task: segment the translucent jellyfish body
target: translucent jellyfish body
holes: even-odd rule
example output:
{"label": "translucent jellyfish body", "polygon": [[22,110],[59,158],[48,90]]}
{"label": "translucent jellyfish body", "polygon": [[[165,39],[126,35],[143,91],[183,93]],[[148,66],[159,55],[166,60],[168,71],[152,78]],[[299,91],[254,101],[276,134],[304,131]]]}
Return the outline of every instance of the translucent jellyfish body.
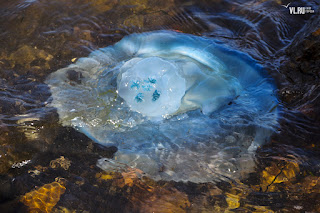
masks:
{"label": "translucent jellyfish body", "polygon": [[267,141],[278,124],[278,103],[273,91],[275,87],[270,79],[259,65],[247,55],[231,49],[210,39],[191,35],[167,31],[158,31],[147,33],[129,35],[114,45],[94,51],[86,58],[79,59],[76,63],[52,73],[45,82],[50,86],[53,98],[50,106],[57,108],[61,123],[66,126],[72,126],[85,134],[96,142],[108,146],[117,146],[118,150],[114,159],[100,159],[96,165],[105,170],[123,169],[123,165],[138,168],[154,179],[201,182],[214,181],[222,177],[231,177],[236,178],[251,171],[254,166],[253,156],[256,148]]}
{"label": "translucent jellyfish body", "polygon": [[178,72],[178,68],[176,66],[169,62],[157,57],[151,57],[139,60],[135,59],[129,61],[124,64],[122,68],[122,72],[118,77],[118,94],[123,98],[130,109],[138,112],[146,116],[153,117],[159,117],[171,114],[177,111],[180,105],[182,97],[184,96],[186,90],[185,79],[180,76]]}

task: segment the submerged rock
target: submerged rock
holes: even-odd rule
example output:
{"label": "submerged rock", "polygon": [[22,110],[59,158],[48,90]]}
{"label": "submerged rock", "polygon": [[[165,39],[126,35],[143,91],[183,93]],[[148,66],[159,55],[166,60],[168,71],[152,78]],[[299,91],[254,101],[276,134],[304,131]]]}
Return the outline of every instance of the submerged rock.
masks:
{"label": "submerged rock", "polygon": [[280,72],[286,77],[286,83],[281,89],[280,93],[282,99],[288,107],[295,108],[311,119],[320,122],[320,107],[319,109],[320,98],[319,94],[320,88],[319,82],[320,74],[320,28],[316,28],[320,26],[320,18],[316,16],[309,20],[303,29],[298,32],[289,46],[283,51],[279,53],[279,56],[283,62],[280,67]]}
{"label": "submerged rock", "polygon": [[[139,168],[155,179],[201,182],[213,181],[217,178],[226,177],[237,177],[251,170],[254,166],[252,155],[257,147],[264,143],[274,131],[278,119],[277,99],[274,94],[275,87],[272,81],[261,67],[247,55],[233,50],[215,41],[201,37],[168,31],[158,31],[147,33],[129,35],[114,45],[94,51],[86,58],[81,58],[77,62],[50,75],[45,82],[50,86],[53,98],[50,106],[57,108],[61,123],[66,126],[72,126],[85,134],[96,142],[106,146],[116,146],[118,151],[113,159],[100,159],[97,164],[100,168],[107,170],[120,170],[127,166]],[[70,80],[70,72],[77,73],[77,81]]]}
{"label": "submerged rock", "polygon": [[63,181],[57,180],[57,181],[47,184],[46,184],[38,189],[25,194],[21,199],[21,202],[25,204],[25,205],[29,207],[30,212],[51,212],[52,209],[57,203],[60,199],[61,195],[66,191],[64,180]]}

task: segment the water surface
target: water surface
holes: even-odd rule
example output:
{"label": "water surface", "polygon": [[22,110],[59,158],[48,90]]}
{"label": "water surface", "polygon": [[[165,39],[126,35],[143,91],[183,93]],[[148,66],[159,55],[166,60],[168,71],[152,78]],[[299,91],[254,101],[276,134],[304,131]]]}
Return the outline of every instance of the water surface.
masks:
{"label": "water surface", "polygon": [[[265,211],[274,211],[315,212],[319,211],[320,162],[319,155],[319,50],[319,1],[299,1],[291,2],[291,6],[310,6],[315,10],[315,14],[291,15],[288,9],[282,6],[289,1],[244,1],[210,0],[191,1],[167,0],[163,1],[139,0],[101,0],[89,1],[85,0],[21,1],[0,1],[0,174],[0,208],[9,212],[38,208],[60,212],[66,209],[70,210],[96,212],[165,212],[170,210],[174,212]],[[281,114],[280,127],[269,142],[257,149],[252,172],[241,177],[231,178],[215,183],[203,183],[199,184],[168,181],[155,181],[142,175],[138,170],[127,170],[117,173],[104,172],[96,166],[97,160],[103,157],[110,158],[117,151],[117,147],[102,147],[75,130],[61,125],[55,108],[48,107],[51,95],[49,88],[44,82],[49,74],[74,62],[79,58],[88,56],[90,52],[114,44],[128,34],[145,32],[154,30],[169,30],[203,36],[217,40],[254,58],[274,79],[277,85],[277,93],[282,110]],[[38,205],[34,198],[48,199],[40,193],[26,194],[40,188],[49,192],[55,199],[44,201],[45,205]]]}

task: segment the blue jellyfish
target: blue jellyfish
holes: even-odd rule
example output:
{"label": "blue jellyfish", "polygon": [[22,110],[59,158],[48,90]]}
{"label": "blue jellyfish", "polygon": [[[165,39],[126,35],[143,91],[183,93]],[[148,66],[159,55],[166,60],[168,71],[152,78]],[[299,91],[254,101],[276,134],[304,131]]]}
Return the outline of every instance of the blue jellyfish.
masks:
{"label": "blue jellyfish", "polygon": [[[156,31],[126,36],[116,44],[92,52],[88,57],[81,58],[76,62],[49,75],[46,81],[52,91],[52,100],[49,106],[57,108],[60,121],[64,126],[71,126],[89,137],[96,142],[106,146],[117,146],[118,150],[114,159],[100,159],[96,165],[105,170],[121,170],[124,165],[141,169],[148,175],[156,180],[165,180],[203,182],[210,182],[225,177],[236,178],[251,171],[254,167],[253,155],[256,149],[268,140],[278,126],[278,101],[274,93],[275,85],[264,69],[246,54],[232,49],[212,39],[203,37],[169,31]],[[79,73],[83,78],[78,82],[71,82],[67,75],[70,71]]]}

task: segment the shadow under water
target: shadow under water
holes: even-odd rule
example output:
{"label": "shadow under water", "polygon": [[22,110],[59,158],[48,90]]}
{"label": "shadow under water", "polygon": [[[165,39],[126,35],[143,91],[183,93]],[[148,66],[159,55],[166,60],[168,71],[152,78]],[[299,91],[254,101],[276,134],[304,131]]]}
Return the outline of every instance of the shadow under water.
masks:
{"label": "shadow under water", "polygon": [[[1,212],[26,212],[30,211],[51,212],[87,211],[92,212],[226,212],[230,211],[253,212],[319,212],[320,188],[320,87],[319,83],[320,51],[320,21],[318,1],[254,0],[206,0],[190,1],[168,0],[161,1],[141,0],[68,0],[15,0],[11,1],[0,1],[0,201]],[[61,122],[61,113],[53,106],[54,94],[44,80],[53,73],[71,64],[77,66],[79,58],[88,56],[91,52],[112,45],[131,34],[148,32],[156,30],[166,30],[190,34],[206,39],[212,39],[236,51],[240,51],[252,57],[275,81],[278,100],[278,124],[269,141],[256,147],[250,165],[251,171],[239,170],[239,175],[229,175],[218,181],[178,182],[183,179],[188,181],[189,173],[179,179],[159,178],[144,175],[143,167],[126,167],[119,170],[101,170],[97,165],[98,160],[115,158],[125,146],[121,141],[103,147],[90,138]],[[290,9],[283,6],[290,3],[289,7],[311,7],[314,13],[295,15],[290,13]],[[209,149],[208,154],[199,158],[192,156],[196,165],[202,161],[209,165],[205,158],[213,155]],[[158,165],[157,172],[162,173],[168,168]],[[189,137],[193,142],[198,143],[197,137]],[[229,140],[241,141],[235,136]],[[237,149],[230,149],[231,154]]]}

